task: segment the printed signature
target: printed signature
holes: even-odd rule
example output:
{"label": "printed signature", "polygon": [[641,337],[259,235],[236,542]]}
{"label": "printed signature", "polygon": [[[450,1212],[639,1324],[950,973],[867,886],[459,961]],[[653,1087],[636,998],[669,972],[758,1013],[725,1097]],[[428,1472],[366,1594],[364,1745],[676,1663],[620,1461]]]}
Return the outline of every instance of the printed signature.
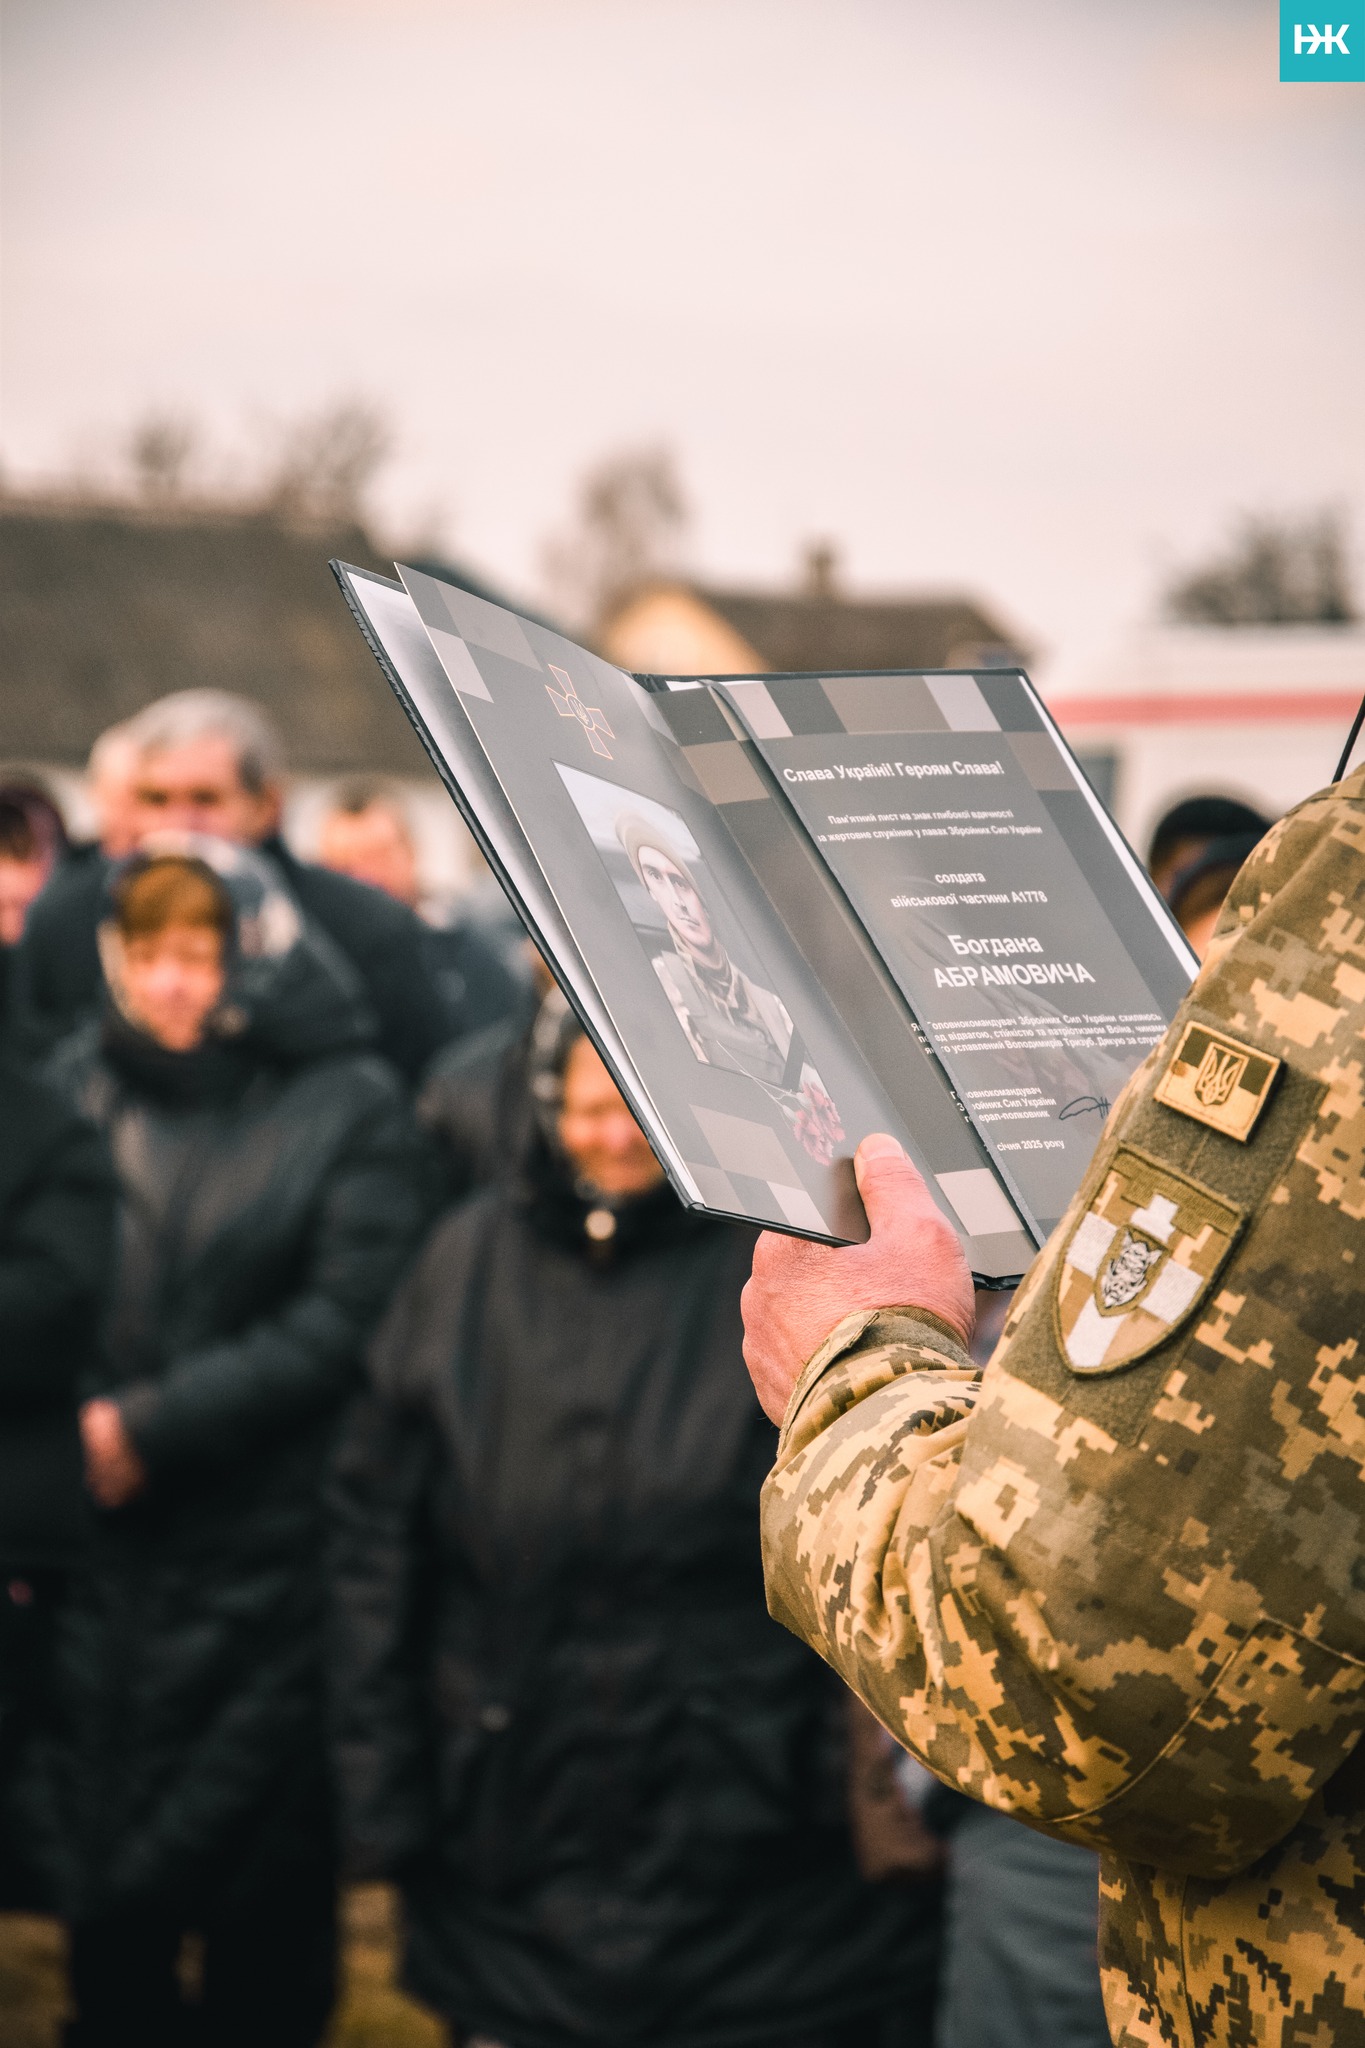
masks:
{"label": "printed signature", "polygon": [[1058,1112],[1058,1120],[1064,1120],[1091,1113],[1098,1113],[1103,1117],[1108,1115],[1111,1105],[1107,1098],[1092,1095],[1075,1098]]}

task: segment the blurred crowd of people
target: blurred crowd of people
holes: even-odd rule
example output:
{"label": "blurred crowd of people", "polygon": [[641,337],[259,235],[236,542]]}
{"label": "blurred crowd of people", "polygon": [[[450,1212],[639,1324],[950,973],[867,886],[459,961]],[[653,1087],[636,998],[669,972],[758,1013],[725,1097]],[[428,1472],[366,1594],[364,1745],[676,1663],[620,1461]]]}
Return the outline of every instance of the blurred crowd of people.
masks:
{"label": "blurred crowd of people", "polygon": [[[765,1612],[756,1505],[775,1447],[742,1365],[739,1303],[753,1232],[683,1210],[575,1017],[509,927],[426,903],[402,790],[377,780],[341,789],[306,863],[280,837],[285,765],[267,717],[248,700],[193,689],[157,702],[98,741],[88,775],[99,839],[74,846],[49,795],[24,783],[0,792],[0,1787],[0,1908],[58,1912],[70,1930],[73,2048],[316,2044],[336,1994],[338,1881],[346,1874],[394,1883],[404,1904],[406,1983],[465,2041],[519,2048],[1067,2048],[1101,2048],[1093,1860],[939,1788]],[[1269,821],[1224,798],[1197,798],[1170,813],[1151,848],[1152,873],[1201,954],[1229,881]]]}

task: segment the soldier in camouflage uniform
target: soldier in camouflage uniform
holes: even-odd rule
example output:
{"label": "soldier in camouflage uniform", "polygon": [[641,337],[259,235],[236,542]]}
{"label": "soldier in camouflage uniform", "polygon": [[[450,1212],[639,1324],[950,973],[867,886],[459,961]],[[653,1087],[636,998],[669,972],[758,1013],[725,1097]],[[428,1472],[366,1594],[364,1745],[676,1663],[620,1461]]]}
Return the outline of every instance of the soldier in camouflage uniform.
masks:
{"label": "soldier in camouflage uniform", "polygon": [[1365,2045],[1365,1663],[1365,770],[1284,818],[1252,857],[1231,891],[1206,965],[1169,1033],[1123,1091],[1078,1196],[1019,1291],[999,1347],[983,1375],[968,1362],[972,1290],[956,1241],[893,1140],[867,1140],[858,1167],[874,1233],[868,1245],[837,1250],[770,1236],[761,1240],[746,1295],[747,1357],[765,1407],[785,1422],[763,1509],[771,1610],[826,1657],[893,1733],[949,1784],[1048,1833],[1101,1851],[1101,1962],[1109,2024],[1120,2048]]}

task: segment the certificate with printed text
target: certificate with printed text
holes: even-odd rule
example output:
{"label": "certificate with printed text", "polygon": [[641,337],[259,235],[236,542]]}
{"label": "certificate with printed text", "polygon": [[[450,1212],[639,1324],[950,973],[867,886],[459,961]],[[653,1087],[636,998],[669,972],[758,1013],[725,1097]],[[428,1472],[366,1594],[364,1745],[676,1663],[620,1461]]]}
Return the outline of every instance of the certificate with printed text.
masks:
{"label": "certificate with printed text", "polygon": [[865,1236],[847,1162],[871,1130],[892,1131],[920,1168],[983,1285],[1007,1285],[1020,1275],[1074,1193],[1115,1094],[1168,1025],[1194,972],[1193,956],[1021,672],[678,678],[631,676],[550,630],[437,577],[400,566],[398,583],[335,564],[338,579],[380,665],[489,860],[688,1206],[834,1242]]}

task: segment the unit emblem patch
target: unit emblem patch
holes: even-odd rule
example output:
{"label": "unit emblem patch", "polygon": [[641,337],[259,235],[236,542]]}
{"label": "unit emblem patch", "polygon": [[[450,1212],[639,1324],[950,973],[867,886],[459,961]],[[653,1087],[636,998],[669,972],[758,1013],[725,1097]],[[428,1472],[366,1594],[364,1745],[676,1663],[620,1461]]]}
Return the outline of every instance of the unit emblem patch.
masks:
{"label": "unit emblem patch", "polygon": [[1130,1305],[1145,1288],[1149,1269],[1163,1256],[1161,1247],[1135,1235],[1131,1230],[1124,1230],[1120,1249],[1110,1257],[1100,1271],[1098,1287],[1102,1307],[1110,1312]]}
{"label": "unit emblem patch", "polygon": [[1191,1314],[1214,1281],[1239,1232],[1246,1214],[1199,1184],[1133,1147],[1120,1146],[1092,1203],[1074,1225],[1057,1268],[1055,1303],[1058,1337],[1068,1364],[1077,1374],[1107,1374],[1130,1364],[1158,1346]]}
{"label": "unit emblem patch", "polygon": [[1249,1138],[1266,1103],[1282,1061],[1199,1023],[1188,1024],[1174,1053],[1154,1091],[1155,1099],[1171,1108],[1243,1143]]}

